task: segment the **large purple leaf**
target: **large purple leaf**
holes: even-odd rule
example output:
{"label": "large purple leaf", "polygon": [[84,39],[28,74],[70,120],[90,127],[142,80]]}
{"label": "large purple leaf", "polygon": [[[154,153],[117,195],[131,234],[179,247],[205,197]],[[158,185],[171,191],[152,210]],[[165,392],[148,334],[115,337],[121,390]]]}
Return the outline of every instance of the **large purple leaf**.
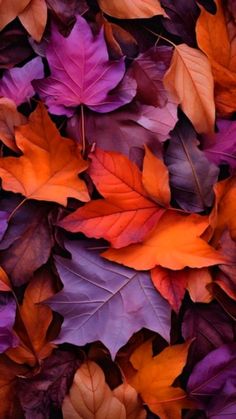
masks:
{"label": "large purple leaf", "polygon": [[16,305],[15,301],[12,296],[8,293],[0,293],[0,353],[4,352],[10,347],[15,347],[19,344],[18,339],[13,333],[12,329],[14,325],[15,319],[16,309]]}
{"label": "large purple leaf", "polygon": [[203,150],[209,161],[214,163],[217,165],[224,164],[228,164],[232,169],[236,169],[236,121],[224,120],[223,119],[217,121],[218,132],[213,134],[202,136],[202,146]]}
{"label": "large purple leaf", "polygon": [[33,96],[35,92],[33,87],[30,82],[35,79],[40,79],[44,77],[44,68],[42,60],[40,57],[36,57],[23,66],[24,67],[10,69],[5,71],[1,80],[0,81],[0,96],[4,96],[14,101],[17,106],[29,100]]}
{"label": "large purple leaf", "polygon": [[92,33],[87,21],[78,15],[77,20],[70,34],[67,38],[63,37],[58,31],[55,25],[52,25],[52,29],[51,38],[46,51],[46,55],[50,68],[51,76],[43,80],[32,82],[41,97],[47,104],[51,113],[58,114],[65,114],[70,117],[78,105],[82,104],[98,112],[104,112],[111,111],[127,103],[122,96],[119,101],[117,97],[109,97],[109,92],[116,87],[123,77],[125,72],[125,64],[123,59],[116,61],[109,61],[107,49],[102,29],[96,38]]}
{"label": "large purple leaf", "polygon": [[28,202],[18,209],[9,222],[9,226],[0,244],[0,264],[11,278],[13,285],[18,286],[28,282],[34,271],[47,262],[53,243],[52,235],[48,219],[48,215],[52,207],[50,204],[42,204],[39,206],[33,202]]}
{"label": "large purple leaf", "polygon": [[154,106],[159,106],[163,107],[167,103],[168,99],[168,95],[166,90],[163,84],[163,78],[165,73],[169,67],[173,51],[173,47],[164,46],[159,47],[154,47],[143,53],[135,60],[133,62],[129,70],[129,71],[135,78],[137,82],[137,99],[144,104]]}
{"label": "large purple leaf", "polygon": [[68,342],[77,345],[82,345],[99,340],[106,345],[114,358],[119,349],[125,344],[132,335],[143,327],[156,331],[165,339],[169,341],[170,325],[170,309],[168,304],[158,293],[155,289],[148,273],[135,271],[107,261],[99,255],[99,243],[84,241],[67,242],[66,247],[72,255],[72,260],[56,256],[56,267],[65,288],[48,301],[51,308],[63,315],[64,320],[59,338],[57,338],[56,343]]}
{"label": "large purple leaf", "polygon": [[216,395],[220,396],[223,386],[227,380],[236,380],[236,343],[232,343],[223,345],[208,354],[204,359],[197,363],[189,379],[187,387],[189,394],[203,404],[203,406],[208,404],[211,398]]}
{"label": "large purple leaf", "polygon": [[213,163],[210,163],[204,154],[198,147],[199,143],[196,137],[196,134],[190,123],[185,119],[178,122],[174,130],[171,134],[170,142],[165,155],[165,161],[168,167],[170,175],[170,183],[172,191],[172,196],[180,206],[185,210],[193,212],[200,212],[211,206],[214,198],[213,185],[217,182],[219,170]]}
{"label": "large purple leaf", "polygon": [[51,356],[44,361],[38,374],[29,379],[19,379],[18,393],[25,415],[25,419],[49,419],[50,413],[54,412],[56,418],[59,413],[58,409],[60,409],[64,398],[70,387],[71,386],[74,374],[80,363],[73,352],[68,352],[60,350],[56,350]]}

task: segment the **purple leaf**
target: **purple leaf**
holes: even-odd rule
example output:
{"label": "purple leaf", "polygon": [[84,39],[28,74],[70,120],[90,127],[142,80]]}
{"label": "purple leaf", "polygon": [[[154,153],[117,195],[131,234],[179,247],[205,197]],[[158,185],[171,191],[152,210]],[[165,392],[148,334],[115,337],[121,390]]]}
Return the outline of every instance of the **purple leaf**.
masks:
{"label": "purple leaf", "polygon": [[211,403],[207,407],[207,417],[211,419],[225,419],[229,417],[236,417],[236,391],[235,382],[232,380],[227,380],[221,392],[220,397],[218,395],[212,399]]}
{"label": "purple leaf", "polygon": [[[44,361],[38,374],[29,379],[19,379],[18,393],[25,415],[25,419],[49,419],[51,410],[51,413],[55,409],[60,409],[64,398],[72,383],[74,374],[80,364],[80,363],[73,352],[67,352],[59,350],[56,350],[51,356]],[[55,410],[55,417],[59,417],[56,414]]]}
{"label": "purple leaf", "polygon": [[18,339],[13,333],[12,329],[14,325],[15,319],[16,309],[16,305],[15,301],[12,296],[8,293],[0,293],[0,353],[5,352],[9,348],[15,347],[19,344]]}
{"label": "purple leaf", "polygon": [[8,98],[14,101],[17,106],[29,100],[35,93],[35,92],[30,82],[36,78],[39,79],[44,77],[44,69],[42,60],[40,57],[36,57],[23,66],[24,67],[10,69],[5,71],[3,76],[0,82],[0,95]]}
{"label": "purple leaf", "polygon": [[202,136],[202,146],[203,150],[209,161],[217,165],[224,164],[228,164],[232,169],[236,169],[236,121],[224,120],[217,120],[218,133]]}
{"label": "purple leaf", "polygon": [[53,244],[52,235],[48,220],[48,214],[52,206],[45,204],[38,205],[32,202],[28,202],[18,209],[9,223],[9,226],[0,245],[0,264],[11,278],[12,282],[14,286],[20,286],[25,283],[28,282],[34,271],[47,262]]}
{"label": "purple leaf", "polygon": [[99,255],[99,246],[96,242],[84,241],[67,242],[66,247],[72,255],[72,260],[56,257],[56,264],[59,275],[64,285],[64,289],[48,301],[51,308],[63,315],[64,319],[60,335],[56,343],[68,342],[77,345],[82,345],[99,340],[106,345],[114,358],[119,349],[123,346],[134,333],[144,327],[158,332],[164,339],[169,340],[170,324],[170,309],[168,304],[156,291],[151,281],[149,274],[135,271],[107,261]]}
{"label": "purple leaf", "polygon": [[213,185],[217,182],[219,170],[214,164],[209,162],[202,151],[198,147],[199,143],[196,137],[196,134],[190,123],[186,119],[178,122],[174,130],[171,134],[170,142],[165,155],[165,161],[168,167],[170,175],[170,182],[172,190],[172,196],[180,206],[185,210],[193,212],[200,212],[211,206],[214,198]]}
{"label": "purple leaf", "polygon": [[61,33],[65,36],[69,35],[70,30],[74,24],[76,20],[76,14],[84,14],[89,8],[86,0],[46,0],[47,5],[58,25]]}
{"label": "purple leaf", "polygon": [[172,55],[173,49],[172,47],[163,46],[156,48],[155,46],[142,54],[135,60],[133,62],[129,70],[129,73],[133,74],[137,82],[137,99],[144,104],[154,106],[158,106],[163,107],[167,103],[168,99],[168,95],[162,81],[165,73],[169,67]]}
{"label": "purple leaf", "polygon": [[77,20],[68,38],[63,37],[58,31],[55,25],[52,26],[52,35],[46,52],[46,56],[51,70],[51,76],[41,81],[34,81],[33,84],[38,93],[48,106],[51,113],[58,114],[73,115],[75,108],[81,104],[88,106],[89,108],[98,112],[106,112],[111,111],[121,106],[125,103],[123,97],[120,98],[109,96],[109,92],[116,87],[123,77],[125,72],[125,64],[123,59],[116,61],[109,61],[107,49],[104,38],[103,29],[95,38],[88,24],[82,17],[77,16]]}
{"label": "purple leaf", "polygon": [[1,241],[3,237],[8,226],[8,217],[9,215],[7,211],[0,211],[0,241]]}
{"label": "purple leaf", "polygon": [[225,343],[231,343],[234,339],[234,323],[216,302],[206,305],[192,305],[185,313],[182,325],[182,333],[185,340],[195,338],[191,346],[189,353],[189,357],[192,365],[200,360],[213,350],[219,347]]}
{"label": "purple leaf", "polygon": [[232,343],[230,344],[223,345],[217,349],[209,353],[204,359],[197,363],[189,379],[187,387],[188,391],[192,398],[196,399],[206,407],[210,401],[212,397],[217,395],[220,396],[226,381],[233,380],[235,384],[236,374],[236,343]]}

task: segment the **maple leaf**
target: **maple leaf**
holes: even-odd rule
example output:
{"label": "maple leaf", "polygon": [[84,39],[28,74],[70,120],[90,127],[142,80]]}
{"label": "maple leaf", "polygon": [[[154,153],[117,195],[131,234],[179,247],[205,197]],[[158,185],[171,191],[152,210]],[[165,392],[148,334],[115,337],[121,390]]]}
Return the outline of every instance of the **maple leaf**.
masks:
{"label": "maple leaf", "polygon": [[[39,94],[45,101],[49,108],[50,112],[57,114],[73,115],[75,108],[79,105],[85,105],[94,110],[100,112],[105,112],[113,110],[132,100],[136,92],[128,99],[121,96],[109,97],[109,91],[115,88],[122,79],[125,72],[125,67],[124,60],[114,61],[109,61],[107,49],[104,37],[103,30],[101,30],[97,37],[94,37],[88,24],[82,17],[77,16],[77,20],[69,36],[65,38],[60,34],[55,26],[52,27],[51,38],[46,51],[46,55],[51,71],[51,76],[43,80],[33,82],[34,87]],[[81,48],[76,48],[79,42]]]}
{"label": "maple leaf", "polygon": [[30,2],[18,16],[22,24],[30,35],[38,42],[40,42],[46,25],[47,19],[47,6],[45,0],[31,0]]}
{"label": "maple leaf", "polygon": [[115,396],[105,381],[105,377],[103,371],[97,364],[92,361],[87,361],[80,366],[75,375],[73,383],[68,395],[65,398],[62,406],[63,416],[66,419],[73,417],[80,419],[84,418],[89,419],[96,417],[98,419],[102,419],[106,417],[112,417],[118,419],[126,419],[126,411],[124,405]]}
{"label": "maple leaf", "polygon": [[147,341],[135,350],[130,359],[133,366],[137,371],[135,375],[129,379],[129,382],[141,396],[143,400],[148,406],[150,410],[162,418],[167,419],[171,417],[181,419],[181,410],[185,408],[189,408],[191,405],[184,390],[179,387],[171,387],[177,376],[180,375],[186,363],[190,341],[180,345],[174,345],[166,348],[159,354],[152,358],[152,342]]}
{"label": "maple leaf", "polygon": [[164,85],[179,102],[183,111],[191,121],[198,133],[206,133],[214,131],[215,114],[214,91],[214,83],[209,60],[201,51],[190,47],[185,44],[180,44],[175,47],[170,67],[166,73],[164,79]]}
{"label": "maple leaf", "polygon": [[220,0],[216,0],[217,12],[214,16],[210,14],[202,8],[200,16],[197,22],[196,31],[198,46],[207,56],[210,61],[215,82],[215,99],[217,109],[221,115],[229,115],[235,111],[236,105],[235,97],[236,85],[236,61],[235,57],[236,51],[236,28],[234,19],[230,15],[223,7],[225,3]]}
{"label": "maple leaf", "polygon": [[[69,231],[74,232],[82,232],[89,237],[102,238],[109,240],[115,248],[119,248],[135,242],[141,241],[154,227],[165,211],[165,209],[157,204],[149,198],[143,186],[141,173],[135,164],[131,162],[124,156],[120,154],[112,152],[105,152],[97,148],[95,152],[90,154],[92,162],[90,166],[89,173],[98,191],[104,196],[104,200],[95,200],[80,208],[62,220],[58,225]],[[163,163],[158,161],[153,155],[154,164],[158,165],[159,177],[154,176],[150,179],[149,163],[145,160],[144,172],[143,173],[145,183],[148,189],[153,187],[152,191],[155,199],[159,199],[166,204],[169,198],[168,182],[163,181],[162,175],[166,176],[166,169]],[[146,159],[152,159],[151,154],[147,149],[148,157]]]}
{"label": "maple leaf", "polygon": [[167,164],[170,175],[170,184],[172,187],[172,197],[181,207],[187,211],[196,212],[204,211],[208,207],[212,206],[214,197],[213,185],[218,181],[219,169],[214,164],[209,162],[204,154],[198,147],[199,143],[197,139],[196,134],[191,125],[187,120],[180,120],[172,132],[169,144],[165,154],[165,163]]}
{"label": "maple leaf", "polygon": [[16,193],[20,193],[28,199],[53,201],[66,206],[68,196],[85,201],[89,200],[87,189],[85,183],[76,175],[86,169],[88,165],[81,157],[75,145],[71,140],[61,137],[57,129],[49,117],[47,112],[43,105],[39,104],[35,111],[30,115],[29,124],[16,128],[16,144],[23,154],[21,157],[6,157],[0,158],[0,176],[2,180],[3,189],[9,190]]}
{"label": "maple leaf", "polygon": [[27,364],[31,366],[40,365],[41,360],[42,360],[49,356],[55,346],[55,345],[47,341],[47,332],[49,327],[52,322],[53,317],[51,309],[47,306],[40,303],[54,294],[54,287],[52,277],[49,271],[42,268],[41,271],[38,271],[33,278],[26,289],[24,296],[23,303],[20,305],[15,326],[15,330],[20,340],[19,345],[15,348],[9,349],[7,352],[8,357],[20,364]]}
{"label": "maple leaf", "polygon": [[26,119],[25,116],[18,112],[15,104],[12,100],[2,97],[4,98],[0,98],[0,137],[2,142],[8,147],[17,152],[19,151],[16,145],[14,135],[14,127],[21,125],[26,123]]}
{"label": "maple leaf", "polygon": [[146,237],[142,243],[138,244],[132,244],[121,249],[109,249],[101,254],[107,259],[138,270],[148,270],[153,268],[158,265],[174,270],[178,270],[187,266],[197,268],[214,265],[220,263],[224,263],[225,259],[219,253],[203,240],[200,236],[206,229],[209,224],[206,218],[195,214],[189,215],[185,215],[172,211],[168,211],[162,216],[161,221],[151,233]]}
{"label": "maple leaf", "polygon": [[64,286],[63,290],[47,301],[51,308],[63,315],[64,320],[60,334],[55,343],[67,342],[78,345],[82,345],[98,340],[102,341],[110,351],[113,357],[121,346],[126,344],[131,335],[143,327],[150,328],[163,336],[165,340],[169,340],[169,328],[170,310],[167,303],[156,291],[148,274],[143,272],[137,272],[106,261],[99,256],[99,244],[83,241],[66,242],[65,246],[72,256],[71,260],[56,256],[56,266]]}
{"label": "maple leaf", "polygon": [[120,0],[118,4],[115,0],[98,0],[99,5],[103,11],[107,14],[120,19],[131,19],[144,18],[148,18],[152,17],[156,15],[160,15],[167,16],[164,10],[161,6],[159,0]]}

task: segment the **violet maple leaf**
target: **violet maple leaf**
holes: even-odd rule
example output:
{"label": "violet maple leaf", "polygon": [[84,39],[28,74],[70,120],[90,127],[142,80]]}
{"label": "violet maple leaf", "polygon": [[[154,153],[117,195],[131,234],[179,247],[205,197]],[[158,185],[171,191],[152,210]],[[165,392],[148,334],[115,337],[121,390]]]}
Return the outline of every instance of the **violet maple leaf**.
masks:
{"label": "violet maple leaf", "polygon": [[0,295],[0,353],[5,352],[9,348],[16,347],[19,343],[16,335],[14,334],[12,329],[14,325],[16,312],[16,305],[15,301],[12,296],[8,293],[1,292]]}
{"label": "violet maple leaf", "polygon": [[69,36],[66,38],[61,35],[55,25],[52,25],[51,37],[46,50],[46,57],[48,61],[51,73],[48,78],[38,81],[33,82],[34,87],[49,108],[50,112],[56,114],[64,114],[68,116],[72,116],[77,105],[85,105],[91,109],[98,112],[107,112],[116,109],[131,100],[137,91],[135,89],[131,98],[126,96],[121,95],[109,96],[109,92],[115,88],[123,78],[125,71],[125,66],[124,59],[117,61],[109,61],[108,53],[104,37],[103,28],[96,37],[92,33],[88,23],[82,17],[78,16],[76,22]]}
{"label": "violet maple leaf", "polygon": [[233,121],[221,119],[217,121],[218,133],[210,134],[202,136],[202,148],[205,154],[209,161],[217,165],[224,164],[228,164],[232,169],[236,169],[236,121]]}
{"label": "violet maple leaf", "polygon": [[59,312],[64,318],[61,331],[55,343],[71,343],[77,345],[82,345],[99,340],[106,345],[114,358],[118,350],[124,345],[134,333],[144,327],[157,332],[165,339],[169,341],[170,325],[170,309],[168,304],[155,289],[148,273],[136,271],[105,260],[99,254],[99,242],[81,241],[66,242],[65,246],[72,256],[72,260],[59,257],[55,258],[57,270],[64,286],[61,291],[46,302],[55,311]]}
{"label": "violet maple leaf", "polygon": [[36,79],[40,79],[44,77],[44,68],[42,60],[40,57],[37,57],[27,63],[22,67],[17,68],[17,67],[5,71],[1,80],[0,81],[0,96],[2,96],[11,99],[18,106],[23,103],[29,100],[35,93],[34,89],[31,83],[32,80]]}

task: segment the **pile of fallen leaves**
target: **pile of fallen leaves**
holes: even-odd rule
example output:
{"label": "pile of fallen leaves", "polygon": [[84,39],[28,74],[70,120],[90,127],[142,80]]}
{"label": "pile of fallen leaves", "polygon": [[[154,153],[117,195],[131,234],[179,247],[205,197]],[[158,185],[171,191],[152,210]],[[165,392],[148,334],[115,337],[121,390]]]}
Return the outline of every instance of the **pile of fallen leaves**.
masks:
{"label": "pile of fallen leaves", "polygon": [[134,419],[223,418],[236,416],[236,70],[236,2],[231,0],[53,0],[1,0],[0,5],[0,179],[0,419]]}

